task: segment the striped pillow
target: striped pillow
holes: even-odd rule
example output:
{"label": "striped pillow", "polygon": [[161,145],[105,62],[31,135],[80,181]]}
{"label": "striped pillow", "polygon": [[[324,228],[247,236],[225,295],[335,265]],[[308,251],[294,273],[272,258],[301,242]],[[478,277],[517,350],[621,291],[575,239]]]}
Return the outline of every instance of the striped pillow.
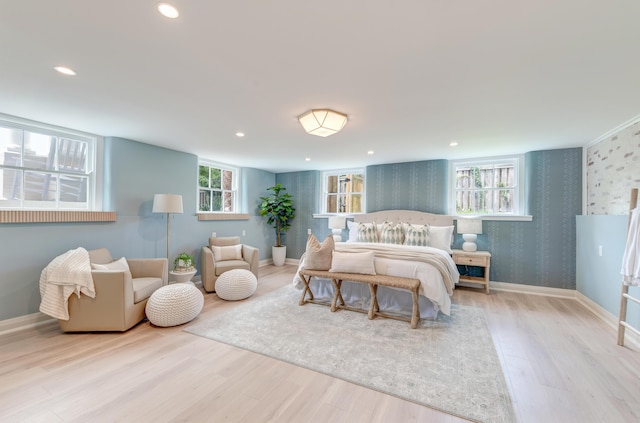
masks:
{"label": "striped pillow", "polygon": [[415,246],[430,246],[429,225],[417,225],[407,224],[405,228],[405,236],[404,245]]}
{"label": "striped pillow", "polygon": [[358,223],[358,235],[357,242],[369,242],[376,243],[378,242],[377,227],[374,221],[373,223]]}
{"label": "striped pillow", "polygon": [[393,244],[397,244],[401,245],[404,241],[404,233],[403,226],[402,222],[397,223],[387,222],[385,221],[382,226],[380,238],[381,243]]}

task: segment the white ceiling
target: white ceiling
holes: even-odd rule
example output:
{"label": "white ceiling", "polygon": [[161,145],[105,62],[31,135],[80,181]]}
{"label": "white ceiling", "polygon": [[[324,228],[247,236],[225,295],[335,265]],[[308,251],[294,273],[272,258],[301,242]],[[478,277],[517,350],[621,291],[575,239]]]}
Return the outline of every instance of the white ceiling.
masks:
{"label": "white ceiling", "polygon": [[[174,21],[160,15],[151,0],[0,0],[0,112],[95,134],[121,137],[187,152],[229,164],[279,172],[316,169],[334,169],[384,163],[511,154],[535,150],[582,146],[640,114],[640,1],[630,0],[398,0],[326,0],[319,2],[298,0],[172,1],[182,14]],[[329,107],[349,115],[349,121],[341,133],[324,139],[305,134],[295,117],[317,107]],[[52,67],[61,64],[74,68],[79,75],[72,77],[57,74]],[[243,140],[235,137],[237,130],[247,133]]]}

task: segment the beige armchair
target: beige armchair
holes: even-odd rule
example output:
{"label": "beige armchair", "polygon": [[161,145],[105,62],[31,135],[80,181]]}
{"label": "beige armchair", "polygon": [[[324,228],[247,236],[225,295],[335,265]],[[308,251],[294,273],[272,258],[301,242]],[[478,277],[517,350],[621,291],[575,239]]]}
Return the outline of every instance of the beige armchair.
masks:
{"label": "beige armchair", "polygon": [[[215,292],[215,284],[217,279],[223,272],[233,269],[245,269],[251,271],[258,279],[259,265],[259,251],[257,248],[240,243],[240,237],[211,237],[209,240],[209,245],[201,247],[200,268],[203,287],[207,292]],[[214,254],[215,247],[219,247],[216,254]]]}
{"label": "beige armchair", "polygon": [[[168,263],[166,258],[152,258],[148,259],[126,259],[130,272],[123,270],[91,270],[95,289],[95,298],[91,298],[83,294],[78,298],[74,293],[68,300],[69,320],[59,320],[59,325],[64,332],[125,331],[136,325],[145,318],[145,307],[148,299],[155,290],[168,283]],[[108,249],[103,248],[89,251],[91,264],[108,265],[114,261]]]}

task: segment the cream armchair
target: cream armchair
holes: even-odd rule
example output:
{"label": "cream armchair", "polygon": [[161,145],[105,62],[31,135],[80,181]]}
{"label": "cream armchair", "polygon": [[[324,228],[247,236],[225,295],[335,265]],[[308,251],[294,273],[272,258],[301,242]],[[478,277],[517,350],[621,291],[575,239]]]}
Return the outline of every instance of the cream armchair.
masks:
{"label": "cream armchair", "polygon": [[225,271],[233,269],[245,269],[251,271],[258,279],[259,265],[259,251],[257,248],[240,243],[240,237],[211,237],[209,240],[209,245],[201,247],[200,268],[203,287],[207,292],[215,292],[215,286],[217,278]]}
{"label": "cream armchair", "polygon": [[[166,258],[153,258],[149,259],[126,259],[130,272],[123,270],[91,270],[95,289],[95,298],[91,298],[83,294],[78,298],[74,293],[68,300],[69,320],[59,320],[59,325],[64,332],[113,331],[125,331],[134,326],[145,318],[145,307],[148,299],[155,290],[168,283],[168,263]],[[108,265],[114,261],[110,253],[106,248],[89,251],[91,264]]]}

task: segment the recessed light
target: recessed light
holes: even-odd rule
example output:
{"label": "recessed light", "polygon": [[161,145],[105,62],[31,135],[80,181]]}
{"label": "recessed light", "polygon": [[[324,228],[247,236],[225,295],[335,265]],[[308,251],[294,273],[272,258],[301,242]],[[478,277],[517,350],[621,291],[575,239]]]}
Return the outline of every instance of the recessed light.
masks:
{"label": "recessed light", "polygon": [[370,150],[368,151],[367,152],[368,155],[373,155],[374,153],[374,151],[372,150]]}
{"label": "recessed light", "polygon": [[72,69],[64,66],[55,66],[54,69],[58,72],[62,74],[67,75],[74,76],[78,74]]}
{"label": "recessed light", "polygon": [[167,3],[159,3],[157,7],[158,11],[164,16],[168,18],[174,19],[178,17],[179,17],[179,13],[177,9],[173,6]]}
{"label": "recessed light", "polygon": [[453,141],[448,144],[452,147],[458,146],[458,142],[457,141]]}
{"label": "recessed light", "polygon": [[240,138],[244,137],[245,135],[245,133],[241,132],[236,132],[236,134],[235,135]]}
{"label": "recessed light", "polygon": [[306,157],[305,160],[306,161],[311,161],[311,158],[310,157]]}

